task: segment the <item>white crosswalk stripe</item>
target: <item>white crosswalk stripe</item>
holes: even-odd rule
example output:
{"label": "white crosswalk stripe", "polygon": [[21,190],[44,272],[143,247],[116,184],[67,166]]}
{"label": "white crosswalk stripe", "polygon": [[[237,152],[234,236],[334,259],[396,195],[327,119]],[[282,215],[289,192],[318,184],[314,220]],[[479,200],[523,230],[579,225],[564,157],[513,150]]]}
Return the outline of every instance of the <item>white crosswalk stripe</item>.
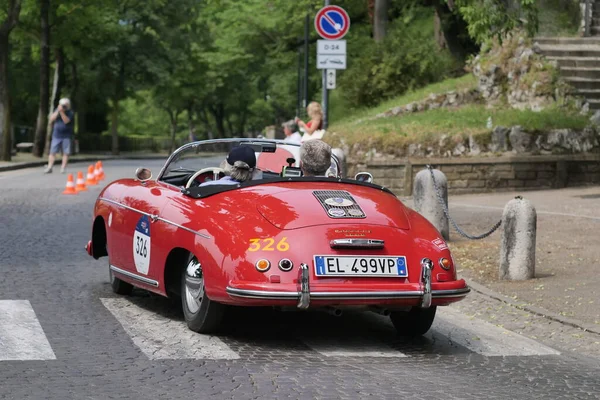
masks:
{"label": "white crosswalk stripe", "polygon": [[140,307],[126,299],[118,298],[104,298],[100,300],[104,305],[117,319],[134,342],[149,359],[239,359],[239,355],[217,337],[199,334],[190,330],[184,322],[164,317],[157,313]]}
{"label": "white crosswalk stripe", "polygon": [[431,330],[427,335],[435,337],[443,337],[472,351],[485,356],[522,356],[545,355],[557,355],[561,353],[534,340],[476,318],[472,318],[450,307],[439,307]]}
{"label": "white crosswalk stripe", "polygon": [[0,361],[4,360],[52,360],[56,359],[55,355],[30,303],[28,300],[0,300]]}
{"label": "white crosswalk stripe", "polygon": [[378,340],[366,337],[324,338],[300,338],[301,341],[315,351],[327,357],[400,357],[409,357],[407,355],[392,348]]}
{"label": "white crosswalk stripe", "polygon": [[[102,298],[102,303],[118,321],[136,346],[150,359],[239,359],[240,355],[218,337],[199,334],[190,330],[180,318],[169,316],[168,305],[164,301],[155,306],[152,299]],[[443,343],[485,356],[533,356],[560,355],[558,351],[529,338],[465,314],[452,307],[439,307],[432,329],[424,336],[433,343]],[[0,300],[0,361],[11,360],[54,360],[56,357],[29,300]],[[312,350],[326,357],[361,358],[365,357],[384,358],[401,358],[412,357],[415,352],[414,347],[409,354],[402,353],[402,347],[392,343],[393,339],[358,333],[332,336],[311,330],[309,335],[300,335],[295,338]]]}

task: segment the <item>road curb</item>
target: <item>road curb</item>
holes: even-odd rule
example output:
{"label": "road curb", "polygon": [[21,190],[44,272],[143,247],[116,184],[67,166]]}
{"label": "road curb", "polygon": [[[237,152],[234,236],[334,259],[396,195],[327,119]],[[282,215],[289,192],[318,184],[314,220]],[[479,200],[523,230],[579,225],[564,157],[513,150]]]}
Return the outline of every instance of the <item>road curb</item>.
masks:
{"label": "road curb", "polygon": [[[142,159],[147,160],[162,159],[166,160],[168,157],[167,155],[163,156],[158,156],[154,155],[144,156],[143,155],[137,156],[134,155],[130,156],[102,156],[101,155],[94,157],[89,157],[69,160],[69,165],[72,164],[84,162],[90,162],[110,160],[114,160],[116,159],[123,160],[132,159],[130,160]],[[10,165],[0,166],[0,172],[12,171],[22,169],[33,168],[37,167],[46,166],[48,162],[46,161],[40,161],[17,163]]]}
{"label": "road curb", "polygon": [[561,315],[537,306],[523,304],[509,297],[494,291],[470,279],[464,278],[468,285],[473,291],[507,304],[518,309],[523,310],[556,322],[580,329],[584,331],[600,335],[600,328],[587,323],[570,318]]}

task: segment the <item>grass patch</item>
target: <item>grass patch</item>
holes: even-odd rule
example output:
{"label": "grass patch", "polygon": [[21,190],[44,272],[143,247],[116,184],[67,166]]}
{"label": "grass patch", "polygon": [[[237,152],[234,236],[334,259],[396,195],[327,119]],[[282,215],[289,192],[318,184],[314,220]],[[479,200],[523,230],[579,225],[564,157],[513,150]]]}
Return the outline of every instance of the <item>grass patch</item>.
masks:
{"label": "grass patch", "polygon": [[346,106],[341,92],[334,91],[331,95],[330,124],[331,129],[335,130],[338,126],[354,121],[376,115],[397,106],[400,106],[425,99],[429,94],[436,93],[443,93],[455,90],[461,90],[475,88],[477,85],[476,78],[471,74],[467,74],[459,78],[449,79],[420,88],[383,102],[372,108],[353,109]]}
{"label": "grass patch", "polygon": [[[442,135],[447,135],[449,139],[449,148],[471,135],[483,137],[491,132],[486,126],[488,117],[492,118],[493,125],[509,127],[519,125],[529,132],[546,132],[552,129],[582,129],[588,124],[588,117],[580,115],[577,112],[559,108],[548,108],[539,112],[506,108],[489,109],[482,105],[470,105],[459,108],[449,108],[432,110],[395,117],[366,120],[359,123],[341,123],[332,126],[329,130],[332,134],[329,140],[334,145],[339,145],[339,140],[342,136],[348,145],[359,144],[369,148],[374,147],[386,153],[400,155],[404,155],[407,146],[412,143],[419,143],[425,146],[440,142]],[[375,109],[370,115],[376,114]]]}

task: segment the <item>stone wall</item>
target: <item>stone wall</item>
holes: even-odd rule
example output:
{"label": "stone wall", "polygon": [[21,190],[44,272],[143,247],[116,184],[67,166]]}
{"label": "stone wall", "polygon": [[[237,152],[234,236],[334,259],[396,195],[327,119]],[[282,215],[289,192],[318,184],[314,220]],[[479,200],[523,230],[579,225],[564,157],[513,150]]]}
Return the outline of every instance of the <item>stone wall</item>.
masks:
{"label": "stone wall", "polygon": [[442,171],[447,176],[449,193],[479,193],[493,191],[501,191],[547,189],[596,184],[600,184],[600,154],[580,154],[576,155],[558,155],[466,158],[453,159],[441,158],[400,158],[393,160],[373,160],[365,162],[357,162],[351,159],[347,160],[348,176],[353,176],[360,171],[366,171],[372,174],[376,183],[387,187],[397,195],[404,196],[411,196],[415,175],[429,164]]}

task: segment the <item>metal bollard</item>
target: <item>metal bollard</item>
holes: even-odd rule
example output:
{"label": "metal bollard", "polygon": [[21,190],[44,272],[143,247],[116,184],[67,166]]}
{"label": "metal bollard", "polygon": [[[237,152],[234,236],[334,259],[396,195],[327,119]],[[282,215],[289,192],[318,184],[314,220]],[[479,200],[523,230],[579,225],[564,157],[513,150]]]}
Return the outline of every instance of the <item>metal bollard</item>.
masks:
{"label": "metal bollard", "polygon": [[417,173],[414,181],[413,192],[415,211],[421,214],[435,226],[445,240],[449,240],[449,222],[439,201],[439,195],[443,198],[444,202],[447,208],[448,202],[448,186],[446,177],[440,170],[433,170],[436,185],[438,190],[436,191],[431,175],[431,173],[427,168]]}
{"label": "metal bollard", "polygon": [[516,198],[508,202],[504,209],[502,220],[503,229],[500,252],[499,278],[509,280],[527,280],[535,277],[535,262],[536,228],[537,218],[536,211],[532,204],[518,195]]}

